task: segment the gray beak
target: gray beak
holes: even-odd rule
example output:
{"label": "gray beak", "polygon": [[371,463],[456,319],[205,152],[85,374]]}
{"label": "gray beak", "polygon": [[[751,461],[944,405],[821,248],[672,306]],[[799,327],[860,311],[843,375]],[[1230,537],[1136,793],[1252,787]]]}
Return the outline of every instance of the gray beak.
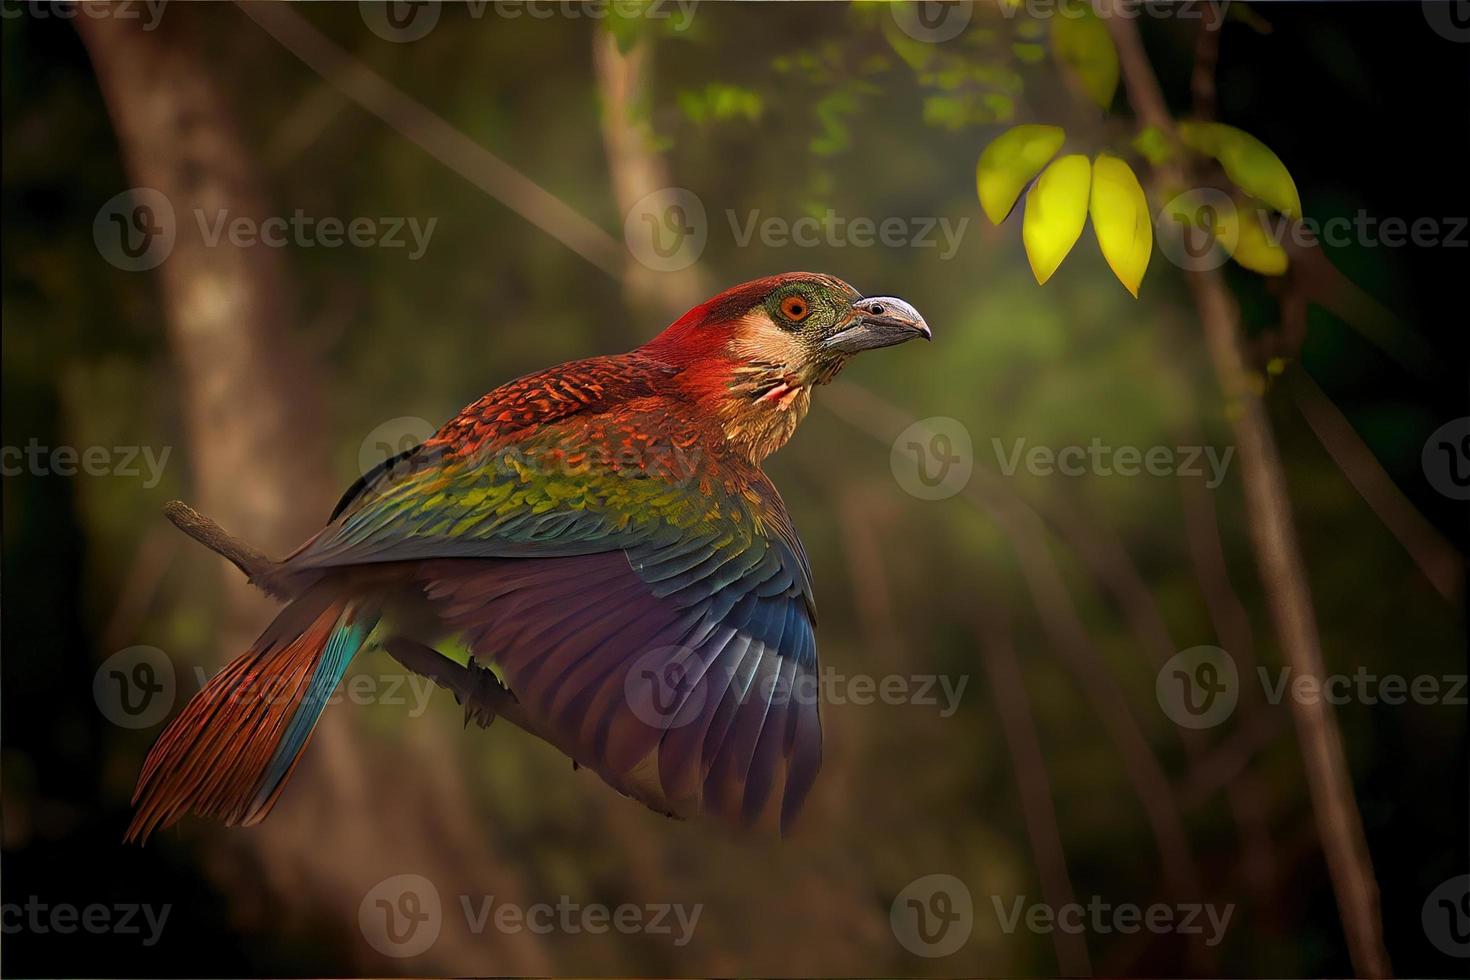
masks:
{"label": "gray beak", "polygon": [[923,318],[914,307],[902,300],[892,297],[868,297],[852,303],[854,314],[840,330],[822,341],[821,349],[849,355],[862,351],[896,345],[918,337],[932,341],[932,332]]}

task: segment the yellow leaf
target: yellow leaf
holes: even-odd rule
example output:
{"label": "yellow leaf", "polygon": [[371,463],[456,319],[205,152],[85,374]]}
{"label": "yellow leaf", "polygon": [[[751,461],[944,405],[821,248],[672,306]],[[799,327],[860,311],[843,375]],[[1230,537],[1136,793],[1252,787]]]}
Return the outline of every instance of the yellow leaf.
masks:
{"label": "yellow leaf", "polygon": [[1116,49],[1106,27],[1087,4],[1077,4],[1074,10],[1060,9],[1052,19],[1052,41],[1053,51],[1058,60],[1074,72],[1089,98],[1105,109],[1111,105],[1119,80],[1119,61]]}
{"label": "yellow leaf", "polygon": [[1099,154],[1093,164],[1089,211],[1102,254],[1115,275],[1135,298],[1150,259],[1152,248],[1152,225],[1147,200],[1138,179],[1126,162],[1110,155]]}
{"label": "yellow leaf", "polygon": [[1259,199],[1287,216],[1300,219],[1302,212],[1298,192],[1288,170],[1276,154],[1258,139],[1238,129],[1220,123],[1181,121],[1178,126],[1179,138],[1185,145],[1219,161],[1230,180],[1246,193]]}
{"label": "yellow leaf", "polygon": [[1263,224],[1264,213],[1258,210],[1237,210],[1221,215],[1216,231],[1217,236],[1235,261],[1242,266],[1263,275],[1274,276],[1284,275],[1288,266],[1288,255]]}
{"label": "yellow leaf", "polygon": [[977,191],[982,208],[993,224],[998,224],[1007,216],[1022,190],[1060,149],[1065,137],[1064,131],[1059,127],[1033,124],[1014,127],[992,141],[980,155],[977,166]]}
{"label": "yellow leaf", "polygon": [[1028,196],[1023,221],[1022,237],[1034,276],[1043,285],[1056,270],[1078,239],[1086,221],[1092,168],[1086,156],[1074,154],[1061,157],[1047,167]]}

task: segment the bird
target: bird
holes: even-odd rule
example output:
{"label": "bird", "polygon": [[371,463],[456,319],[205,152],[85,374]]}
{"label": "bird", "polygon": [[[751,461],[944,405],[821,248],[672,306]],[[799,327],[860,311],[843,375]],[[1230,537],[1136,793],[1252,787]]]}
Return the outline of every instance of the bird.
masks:
{"label": "bird", "polygon": [[[501,716],[550,744],[624,795],[675,818],[707,815],[735,827],[789,834],[815,780],[822,756],[812,571],[787,509],[761,463],[789,440],[810,407],[814,388],[831,381],[854,354],[933,335],[923,317],[904,299],[863,295],[833,276],[793,271],[737,285],[696,306],[632,352],[579,359],[507,382],[466,407],[422,443],[385,461],[348,488],[323,528],[283,560],[264,559],[177,501],[174,522],[245,569],[253,584],[286,604],[257,640],[196,693],[159,736],[140,769],[126,841],[141,841],[189,813],[247,826],[265,819],[279,799],[334,690],[358,653],[375,646],[451,689],[482,726]],[[464,666],[441,652],[451,646],[470,653]]]}

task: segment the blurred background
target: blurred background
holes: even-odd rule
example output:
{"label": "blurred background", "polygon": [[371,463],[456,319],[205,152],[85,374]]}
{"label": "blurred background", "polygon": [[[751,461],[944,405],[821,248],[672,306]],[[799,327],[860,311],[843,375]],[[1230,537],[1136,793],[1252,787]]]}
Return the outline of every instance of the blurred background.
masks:
{"label": "blurred background", "polygon": [[[1051,43],[1053,5],[699,4],[25,4],[4,2],[3,43],[3,971],[8,975],[650,974],[659,975],[1464,975],[1470,946],[1463,562],[1470,449],[1464,303],[1470,32],[1452,4],[1228,4],[1143,9],[1118,33],[1126,77],[1105,111],[1086,101]],[[269,553],[285,553],[322,524],[341,489],[494,385],[561,360],[634,347],[699,299],[745,279],[791,269],[819,270],[917,305],[937,339],[858,360],[826,391],[791,444],[767,464],[810,551],[821,609],[820,656],[841,681],[825,707],[825,764],[797,834],[772,842],[652,815],[511,726],[464,729],[461,709],[377,652],[360,658],[270,821],[244,830],[189,819],[142,848],[120,844],[135,774],[164,721],[271,616],[230,567],[165,524],[161,505],[180,497]],[[1140,38],[1169,113],[1217,118],[1262,139],[1294,175],[1308,223],[1345,219],[1349,232],[1289,249],[1287,274],[1266,277],[1232,262],[1186,273],[1161,236],[1137,301],[1113,278],[1089,230],[1045,287],[1027,268],[1019,212],[993,227],[976,202],[975,159],[988,141],[1018,122],[1064,125],[1071,151],[1127,153],[1158,207],[1177,188],[1128,149],[1137,122],[1126,38]],[[690,930],[527,929],[483,917],[484,903],[699,911]],[[1014,460],[1023,449],[1166,447],[1160,474],[1089,463],[1074,475]],[[1199,674],[1199,646],[1227,676],[1220,711],[1182,715],[1173,684]],[[1130,929],[1109,910],[1066,932],[1043,915],[1071,905],[1170,909],[1170,925]],[[1316,649],[1340,696],[1328,707],[1293,685]],[[857,679],[900,677],[905,696],[862,698]],[[415,937],[382,925],[384,906],[429,923]],[[1385,219],[1433,231],[1394,239]]]}

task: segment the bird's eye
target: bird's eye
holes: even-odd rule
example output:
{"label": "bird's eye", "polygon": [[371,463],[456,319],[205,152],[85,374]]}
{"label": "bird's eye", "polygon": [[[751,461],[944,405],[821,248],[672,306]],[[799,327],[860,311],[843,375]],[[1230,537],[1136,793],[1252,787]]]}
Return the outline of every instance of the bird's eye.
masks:
{"label": "bird's eye", "polygon": [[799,295],[794,295],[786,298],[780,303],[780,310],[787,319],[793,322],[799,322],[806,318],[810,311],[810,307],[805,298]]}

